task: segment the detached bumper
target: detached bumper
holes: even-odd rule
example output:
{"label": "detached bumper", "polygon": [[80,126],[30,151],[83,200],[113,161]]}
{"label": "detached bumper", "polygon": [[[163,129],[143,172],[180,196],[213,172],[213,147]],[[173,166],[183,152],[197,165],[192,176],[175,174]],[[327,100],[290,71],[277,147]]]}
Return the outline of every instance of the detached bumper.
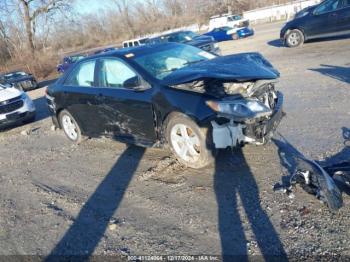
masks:
{"label": "detached bumper", "polygon": [[278,100],[272,116],[268,119],[260,121],[257,119],[250,119],[243,123],[237,123],[233,120],[231,120],[227,123],[221,125],[214,121],[211,122],[213,129],[213,141],[217,149],[223,149],[229,147],[235,147],[240,145],[249,144],[262,145],[268,142],[272,137],[275,130],[276,130],[284,115],[283,108],[283,95],[280,93],[278,93]]}

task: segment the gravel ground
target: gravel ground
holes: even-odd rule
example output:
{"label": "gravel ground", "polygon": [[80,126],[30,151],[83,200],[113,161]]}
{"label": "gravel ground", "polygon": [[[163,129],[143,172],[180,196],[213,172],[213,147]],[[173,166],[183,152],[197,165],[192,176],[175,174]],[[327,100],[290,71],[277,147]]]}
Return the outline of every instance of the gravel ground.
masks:
{"label": "gravel ground", "polygon": [[221,43],[224,54],[258,51],[268,58],[281,73],[279,88],[285,95],[285,110],[288,115],[281,124],[280,131],[292,144],[287,146],[277,139],[274,143],[261,147],[249,146],[239,149],[221,152],[214,166],[201,170],[185,169],[170,157],[167,150],[139,148],[104,139],[93,139],[85,141],[78,146],[70,143],[61,131],[53,131],[43,96],[43,89],[30,92],[38,108],[38,120],[34,123],[0,133],[0,255],[120,255],[182,255],[186,254],[241,255],[261,255],[267,259],[272,255],[287,256],[291,259],[311,258],[318,259],[321,255],[333,257],[349,255],[350,212],[350,189],[343,187],[344,206],[338,213],[332,213],[314,197],[307,194],[297,187],[292,198],[272,191],[273,185],[281,180],[285,172],[284,154],[287,158],[294,147],[308,156],[321,161],[328,162],[350,158],[350,149],[344,142],[343,131],[350,127],[350,39],[346,38],[308,43],[298,49],[288,49],[280,46],[278,39],[280,24],[269,24],[256,27],[256,35],[252,38]]}

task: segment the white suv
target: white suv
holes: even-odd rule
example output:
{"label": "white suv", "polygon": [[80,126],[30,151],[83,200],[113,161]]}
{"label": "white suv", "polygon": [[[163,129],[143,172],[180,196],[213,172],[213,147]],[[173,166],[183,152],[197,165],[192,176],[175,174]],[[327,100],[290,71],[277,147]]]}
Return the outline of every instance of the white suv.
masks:
{"label": "white suv", "polygon": [[34,121],[36,111],[34,103],[26,93],[15,88],[11,86],[5,85],[0,85],[0,129],[2,129],[11,125],[12,125]]}
{"label": "white suv", "polygon": [[145,45],[147,42],[148,38],[138,38],[140,39],[136,39],[125,41],[122,43],[123,47],[124,48],[135,47]]}

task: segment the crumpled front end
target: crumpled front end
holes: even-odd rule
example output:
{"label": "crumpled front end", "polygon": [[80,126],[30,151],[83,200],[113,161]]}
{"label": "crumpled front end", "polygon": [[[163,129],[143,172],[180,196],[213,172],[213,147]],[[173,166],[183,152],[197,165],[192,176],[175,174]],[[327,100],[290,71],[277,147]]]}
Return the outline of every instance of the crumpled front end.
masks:
{"label": "crumpled front end", "polygon": [[282,93],[276,91],[275,86],[280,74],[260,53],[246,53],[234,55],[219,57],[192,65],[178,70],[166,77],[162,82],[166,85],[178,89],[204,94],[206,98],[206,105],[215,112],[215,117],[210,119],[213,129],[213,138],[216,148],[221,148],[232,147],[248,143],[253,144],[263,144],[269,141],[283,116],[283,97]]}
{"label": "crumpled front end", "polygon": [[229,147],[234,147],[246,144],[262,145],[268,142],[272,137],[275,130],[276,130],[284,115],[283,108],[283,97],[282,93],[275,90],[274,82],[258,81],[252,87],[251,94],[248,90],[245,94],[247,100],[255,101],[260,104],[263,104],[268,110],[265,112],[247,117],[239,116],[227,113],[218,112],[217,118],[211,121],[213,132],[213,141],[217,149],[223,149]]}

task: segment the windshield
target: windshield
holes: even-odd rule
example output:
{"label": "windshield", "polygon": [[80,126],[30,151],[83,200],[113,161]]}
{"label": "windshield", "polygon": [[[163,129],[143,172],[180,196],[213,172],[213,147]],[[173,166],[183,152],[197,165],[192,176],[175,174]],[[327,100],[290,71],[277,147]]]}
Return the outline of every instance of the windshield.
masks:
{"label": "windshield", "polygon": [[190,31],[186,32],[180,32],[176,34],[170,35],[167,37],[169,42],[177,42],[184,43],[192,40],[196,37],[199,36],[195,33]]}
{"label": "windshield", "polygon": [[142,67],[149,73],[154,77],[160,80],[164,79],[168,75],[177,70],[198,62],[209,60],[215,58],[216,56],[212,54],[192,46],[180,45],[175,47],[169,48],[151,53],[145,54],[139,57],[135,57],[135,62]]}
{"label": "windshield", "polygon": [[4,79],[7,80],[15,79],[23,76],[27,76],[28,74],[24,72],[13,72],[15,73],[11,73],[4,75]]}

